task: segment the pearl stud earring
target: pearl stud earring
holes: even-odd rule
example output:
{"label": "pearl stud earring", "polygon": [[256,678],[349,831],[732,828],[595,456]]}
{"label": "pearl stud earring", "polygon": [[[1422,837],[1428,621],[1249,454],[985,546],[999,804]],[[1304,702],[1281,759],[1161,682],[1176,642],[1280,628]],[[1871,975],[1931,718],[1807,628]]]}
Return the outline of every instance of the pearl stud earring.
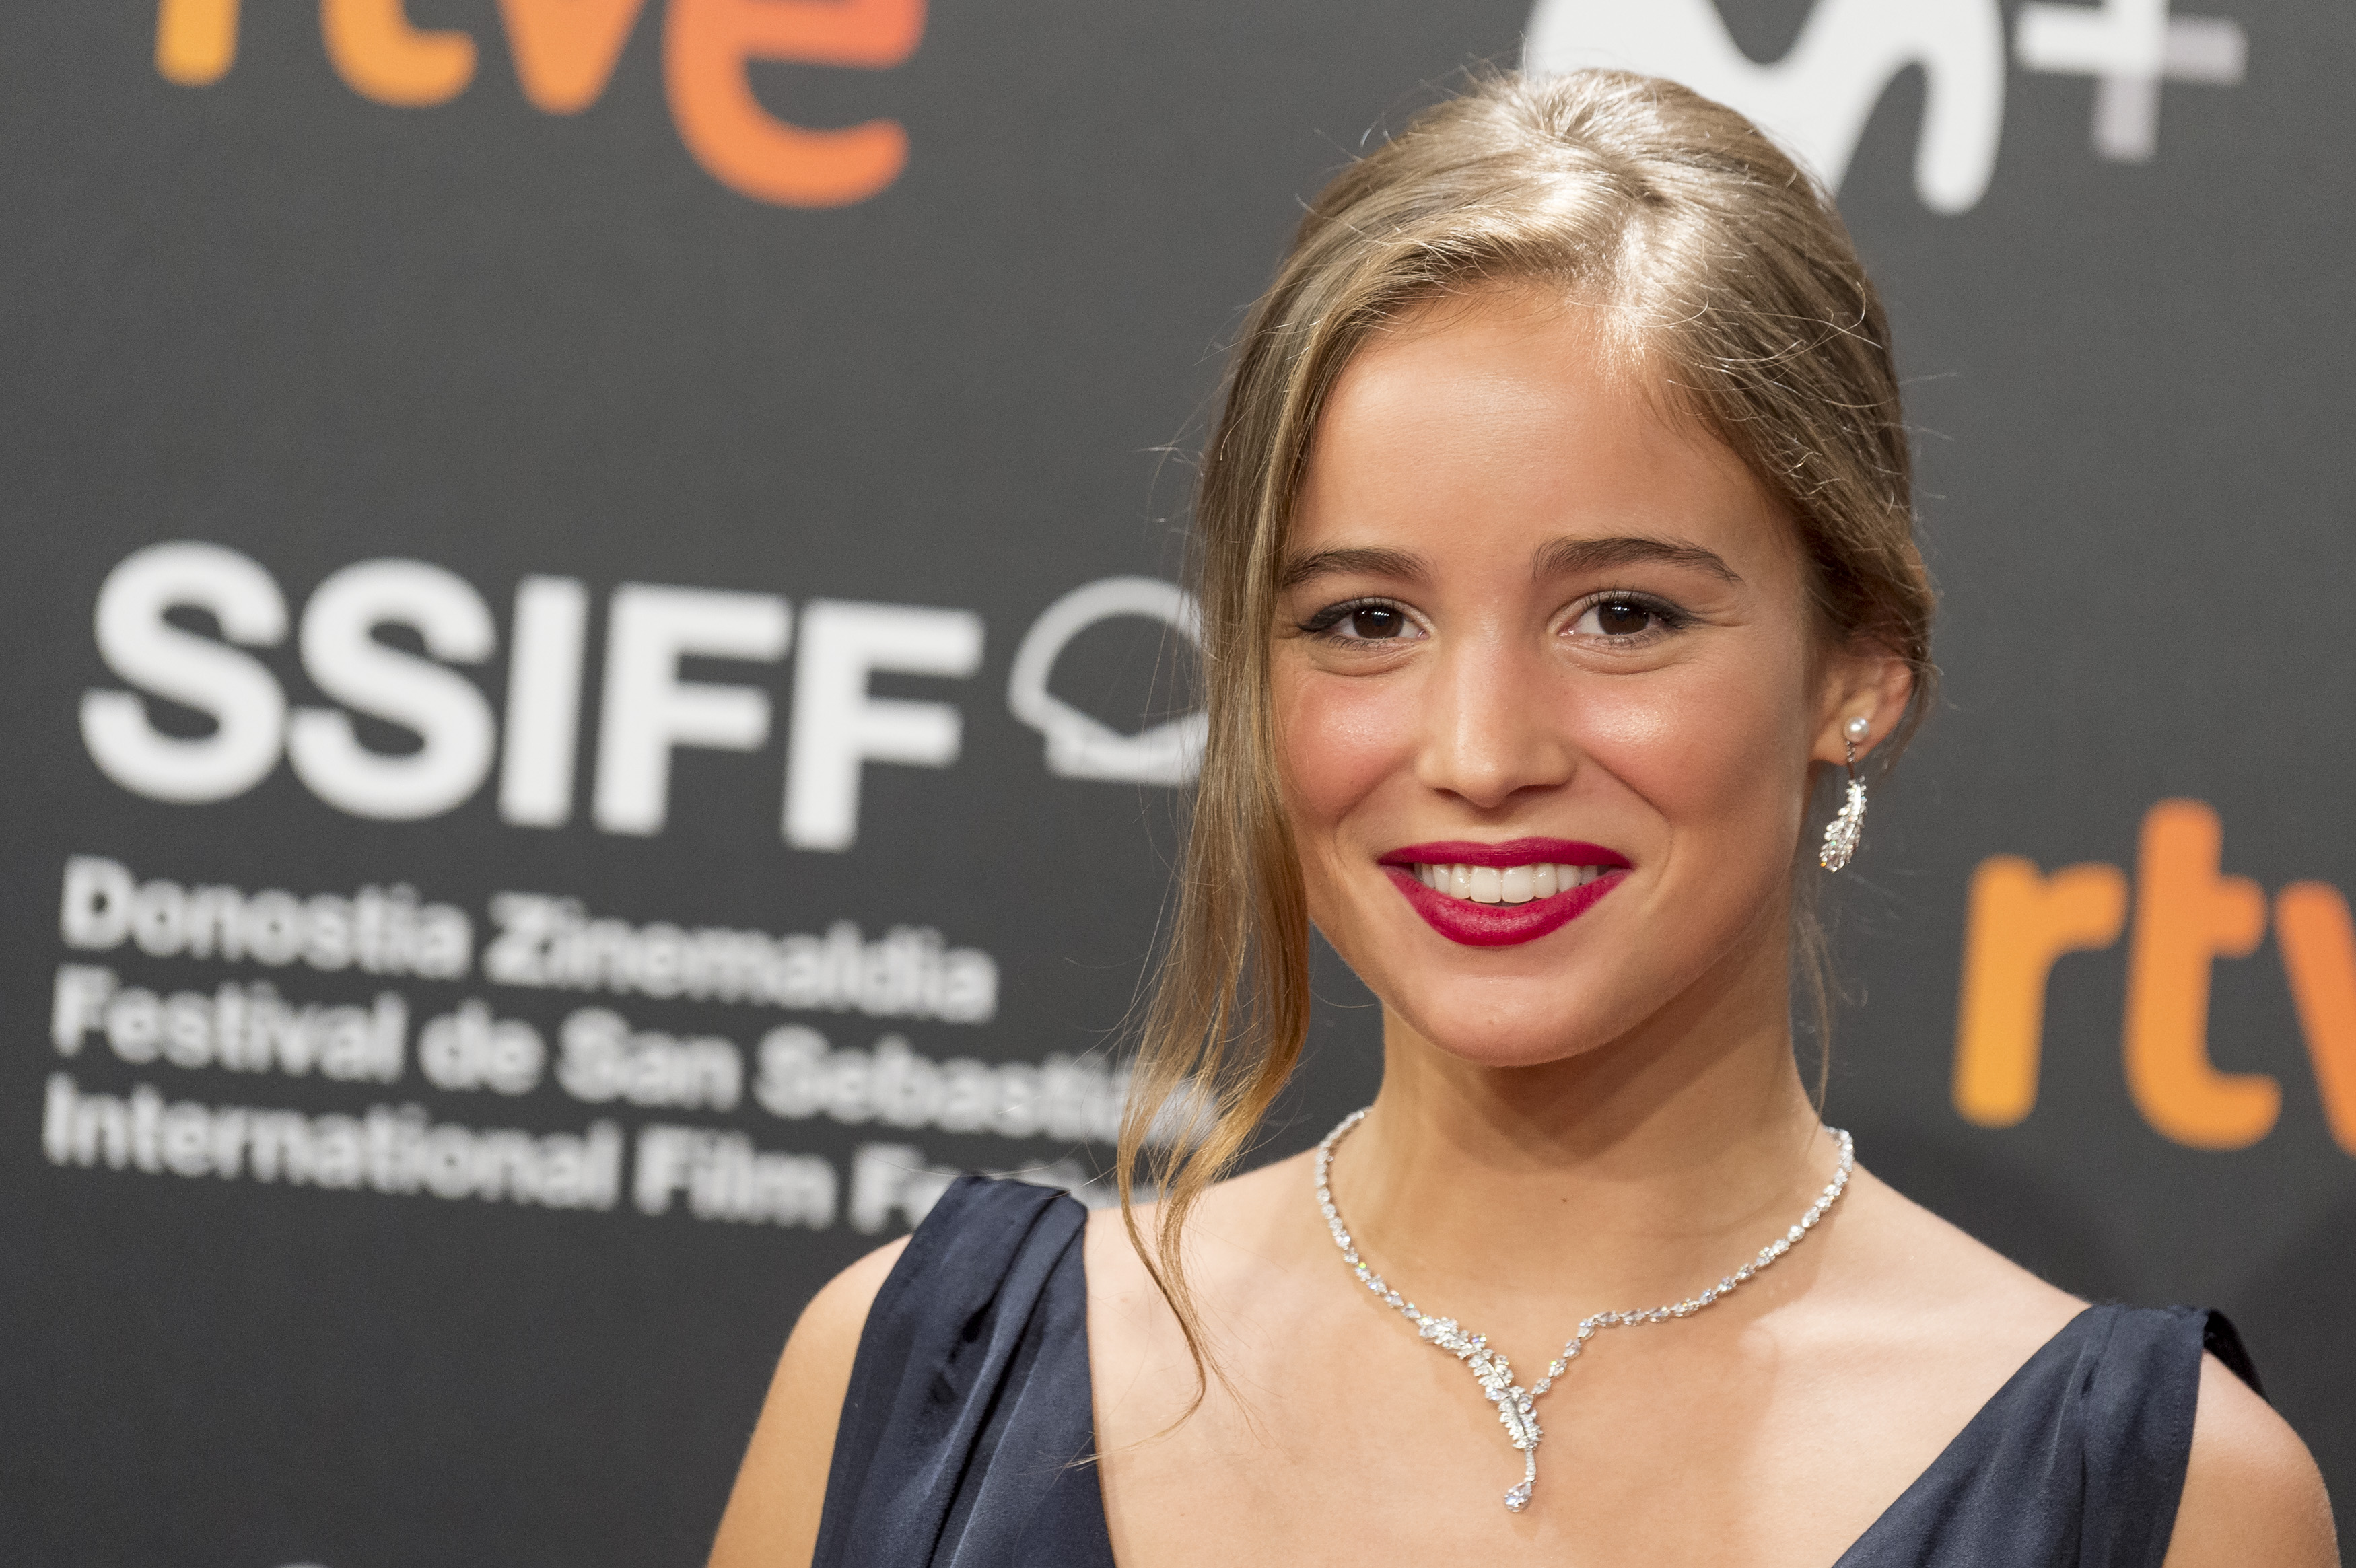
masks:
{"label": "pearl stud earring", "polygon": [[1871,728],[1869,718],[1860,715],[1847,719],[1843,730],[1847,781],[1845,803],[1826,827],[1819,857],[1820,865],[1826,870],[1837,872],[1849,863],[1858,846],[1866,807],[1866,790],[1855,769],[1858,744],[1870,737]]}

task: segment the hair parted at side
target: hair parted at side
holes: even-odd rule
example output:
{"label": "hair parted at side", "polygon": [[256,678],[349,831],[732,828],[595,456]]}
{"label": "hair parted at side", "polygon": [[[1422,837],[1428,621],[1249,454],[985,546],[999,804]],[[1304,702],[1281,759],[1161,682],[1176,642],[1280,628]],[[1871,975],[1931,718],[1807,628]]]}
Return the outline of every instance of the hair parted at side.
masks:
{"label": "hair parted at side", "polygon": [[[1741,114],[1665,80],[1592,69],[1545,79],[1487,73],[1340,174],[1311,205],[1271,286],[1251,312],[1228,371],[1222,410],[1203,457],[1194,520],[1209,731],[1190,819],[1175,916],[1143,1027],[1119,1147],[1119,1176],[1130,1234],[1205,1367],[1201,1324],[1181,1261],[1184,1225],[1205,1189],[1234,1166],[1297,1061],[1309,1021],[1310,917],[1276,767],[1269,670],[1279,575],[1316,421],[1342,371],[1370,335],[1432,298],[1504,283],[1535,288],[1597,307],[1681,410],[1705,421],[1781,503],[1796,528],[1825,645],[1875,644],[1910,661],[1917,678],[1905,721],[1879,752],[1887,764],[1928,701],[1933,593],[1913,534],[1911,455],[1883,308],[1827,193]],[[1150,1243],[1129,1206],[1141,1158],[1162,1196]],[[1795,915],[1804,955],[1822,944],[1805,903]]]}

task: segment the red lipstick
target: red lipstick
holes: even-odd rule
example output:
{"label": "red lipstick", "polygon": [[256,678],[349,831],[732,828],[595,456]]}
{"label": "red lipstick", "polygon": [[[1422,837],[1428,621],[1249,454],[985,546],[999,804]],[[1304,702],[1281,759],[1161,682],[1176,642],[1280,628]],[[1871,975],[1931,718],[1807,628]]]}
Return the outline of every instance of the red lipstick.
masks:
{"label": "red lipstick", "polygon": [[[1503,946],[1530,942],[1553,932],[1586,912],[1622,880],[1631,865],[1626,857],[1605,847],[1580,841],[1531,837],[1501,842],[1437,841],[1402,847],[1382,857],[1379,863],[1416,912],[1444,937],[1465,945]],[[1602,873],[1586,884],[1517,904],[1488,904],[1460,899],[1425,886],[1412,869],[1419,864],[1506,868],[1543,863],[1599,867]]]}

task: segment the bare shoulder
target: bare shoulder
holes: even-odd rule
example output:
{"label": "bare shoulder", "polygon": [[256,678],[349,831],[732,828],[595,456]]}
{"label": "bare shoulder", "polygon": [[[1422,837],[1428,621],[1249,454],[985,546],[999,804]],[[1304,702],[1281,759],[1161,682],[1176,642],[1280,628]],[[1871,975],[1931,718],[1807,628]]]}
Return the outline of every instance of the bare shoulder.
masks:
{"label": "bare shoulder", "polygon": [[[1196,1369],[1178,1321],[1116,1207],[1092,1213],[1085,1238],[1091,1363],[1100,1435],[1160,1431],[1193,1403]],[[1185,1281],[1208,1330],[1223,1339],[1243,1328],[1269,1299],[1274,1233],[1295,1210],[1305,1213],[1305,1157],[1296,1157],[1223,1180],[1206,1190],[1187,1225]],[[1134,1211],[1138,1239],[1151,1254],[1157,1238],[1159,1206],[1141,1203]]]}
{"label": "bare shoulder", "polygon": [[2319,1470],[2301,1440],[2283,1418],[2212,1356],[2204,1356],[2190,1455],[2176,1524],[2163,1568],[2221,1568],[2227,1564],[2264,1563],[2286,1568],[2335,1568],[2340,1561],[2329,1502]]}
{"label": "bare shoulder", "polygon": [[[1260,1252],[1266,1232],[1290,1207],[1299,1207],[1305,1187],[1308,1156],[1291,1157],[1219,1181],[1205,1191],[1188,1225],[1189,1277],[1199,1268],[1210,1278]],[[1159,1301],[1159,1294],[1133,1244],[1118,1207],[1100,1210],[1091,1215],[1085,1243],[1091,1299],[1121,1303],[1147,1297]],[[1138,1236],[1149,1250],[1153,1246],[1160,1206],[1143,1202],[1133,1209]]]}
{"label": "bare shoulder", "polygon": [[1968,1338],[1987,1343],[1992,1355],[2014,1368],[2086,1307],[2087,1302],[2057,1287],[1861,1169],[1854,1185],[1858,1237],[1870,1260],[1868,1274],[1879,1285],[1912,1297],[1918,1309],[1926,1302],[1938,1302],[1940,1315],[1954,1321],[1936,1326],[1943,1335],[1963,1329]]}
{"label": "bare shoulder", "polygon": [[808,1563],[813,1555],[838,1422],[868,1312],[909,1239],[904,1237],[862,1257],[824,1286],[803,1311],[785,1347],[730,1497],[710,1558],[711,1568],[772,1568]]}
{"label": "bare shoulder", "polygon": [[[2271,1407],[2213,1357],[2204,1357],[2190,1456],[2174,1535],[2163,1568],[2211,1568],[2262,1563],[2272,1568],[2337,1568],[2338,1557],[2329,1504],[2319,1473],[2298,1436]],[[2017,1364],[2086,1306],[1877,1180],[1861,1180],[1857,1219],[1877,1263],[1869,1271],[1918,1290],[1926,1285],[1954,1317],[1951,1342],[1987,1362],[1983,1381]]]}

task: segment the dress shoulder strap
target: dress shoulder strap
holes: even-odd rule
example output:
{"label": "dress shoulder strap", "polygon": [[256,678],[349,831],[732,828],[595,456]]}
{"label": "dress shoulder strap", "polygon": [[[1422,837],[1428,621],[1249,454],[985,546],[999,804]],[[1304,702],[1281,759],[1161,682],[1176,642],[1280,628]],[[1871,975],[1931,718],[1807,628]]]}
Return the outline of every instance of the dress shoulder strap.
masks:
{"label": "dress shoulder strap", "polygon": [[937,1568],[1112,1568],[1095,1464],[1082,1248],[1087,1210],[1066,1193],[1017,1182],[965,1177],[948,1188],[912,1238],[869,1309],[841,1417],[812,1568],[934,1565]]}
{"label": "dress shoulder strap", "polygon": [[2104,1305],[2085,1309],[2026,1362],[1928,1469],[1843,1557],[1837,1568],[1964,1568],[1994,1563],[2046,1568],[2160,1568],[2170,1541],[2190,1453],[2204,1348],[2256,1387],[2255,1371],[2224,1315],[2183,1306],[2151,1309]]}
{"label": "dress shoulder strap", "polygon": [[2188,1465],[2209,1314],[2191,1307],[2111,1309],[2110,1330],[2101,1349],[2080,1360],[2073,1405],[2083,1445],[2085,1492],[2081,1525],[2081,1561],[2093,1568],[2158,1568],[2169,1547]]}

